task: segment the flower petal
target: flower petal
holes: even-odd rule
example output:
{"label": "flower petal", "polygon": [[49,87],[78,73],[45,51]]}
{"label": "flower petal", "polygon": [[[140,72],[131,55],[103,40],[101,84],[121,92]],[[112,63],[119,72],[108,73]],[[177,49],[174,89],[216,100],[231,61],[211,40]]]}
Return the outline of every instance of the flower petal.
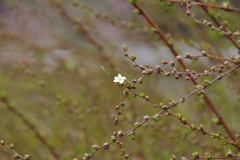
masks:
{"label": "flower petal", "polygon": [[114,79],[113,81],[117,83],[118,81],[119,83],[119,79]]}
{"label": "flower petal", "polygon": [[124,82],[123,78],[121,81],[118,82],[121,84],[125,83]]}

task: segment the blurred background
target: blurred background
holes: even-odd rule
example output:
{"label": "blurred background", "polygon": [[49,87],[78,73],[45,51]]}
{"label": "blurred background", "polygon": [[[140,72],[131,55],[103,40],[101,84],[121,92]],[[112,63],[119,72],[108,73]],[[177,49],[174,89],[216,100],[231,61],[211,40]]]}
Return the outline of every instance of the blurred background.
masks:
{"label": "blurred background", "polygon": [[[64,0],[1,0],[0,8],[0,94],[8,100],[9,105],[0,102],[0,124],[1,128],[0,137],[7,144],[14,143],[16,151],[23,156],[26,152],[34,159],[63,160],[76,158],[81,159],[85,153],[91,153],[93,143],[100,146],[109,141],[115,129],[113,122],[116,116],[115,106],[121,101],[124,88],[117,85],[110,76],[102,70],[101,66],[115,77],[119,72],[129,80],[140,78],[142,74],[140,69],[134,67],[131,61],[124,56],[123,43],[127,45],[129,55],[134,54],[137,58],[136,62],[140,64],[160,65],[163,59],[169,61],[175,59],[167,46],[151,30],[143,16],[134,12],[134,7],[126,0],[78,0],[74,1]],[[136,131],[136,139],[132,140],[127,136],[122,139],[123,146],[133,159],[143,160],[148,159],[169,159],[172,154],[178,157],[191,157],[193,151],[198,151],[203,157],[205,152],[210,152],[215,156],[219,155],[224,156],[226,151],[230,149],[237,154],[236,150],[230,146],[221,146],[219,140],[215,140],[189,129],[174,119],[163,115],[161,121],[157,122],[151,121]],[[237,54],[238,50],[226,36],[205,26],[198,24],[185,14],[186,8],[180,4],[171,4],[166,2],[153,0],[146,1],[139,0],[139,3],[166,34],[168,39],[172,39],[175,47],[179,54],[183,56],[187,52],[193,55],[201,55],[200,49],[205,49],[210,54],[227,58]],[[240,133],[239,122],[239,111],[240,93],[239,73],[237,71],[216,83],[205,91],[224,118],[234,134]],[[154,74],[145,78],[142,85],[137,85],[136,93],[144,93],[150,96],[151,100],[157,103],[168,103],[170,98],[177,100],[191,92],[194,86],[191,81]],[[196,125],[203,124],[209,133],[221,133],[226,139],[230,140],[224,129],[216,124],[216,117],[207,108],[204,100],[194,95],[183,104],[170,110],[174,114],[181,113],[189,122]],[[161,110],[140,98],[132,98],[130,94],[125,100],[126,106],[120,110],[124,113],[119,118],[119,129],[125,132],[133,128],[134,122],[141,121],[144,115],[153,115]],[[212,13],[221,23],[232,31],[239,31],[239,14],[224,11],[217,9],[210,9]],[[224,62],[202,57],[197,62],[185,61],[190,69],[199,72],[203,72]],[[117,145],[111,145],[108,150],[100,150],[91,158],[101,160],[112,159],[116,160],[124,159]],[[198,6],[193,6],[190,11],[197,15],[197,19],[201,20],[205,19],[212,21],[210,17]],[[0,150],[0,156],[2,160],[12,159],[13,153],[8,149],[2,146]],[[228,2],[236,8],[240,8],[239,0],[225,1],[218,0],[218,5],[229,5]],[[216,76],[210,76],[206,78],[212,80]],[[176,68],[181,70],[180,66],[176,64]],[[171,71],[170,66],[164,69]]]}

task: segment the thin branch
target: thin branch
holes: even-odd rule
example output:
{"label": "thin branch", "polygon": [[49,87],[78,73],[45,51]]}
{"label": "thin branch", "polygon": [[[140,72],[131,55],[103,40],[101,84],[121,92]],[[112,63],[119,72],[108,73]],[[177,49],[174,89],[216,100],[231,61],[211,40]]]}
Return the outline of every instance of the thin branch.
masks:
{"label": "thin branch", "polygon": [[[204,3],[196,2],[191,2],[191,5],[200,6],[202,6],[212,8],[222,9],[222,10],[234,12],[236,13],[240,13],[240,9],[234,8],[230,8],[217,5],[213,5]],[[175,3],[185,3],[183,1],[173,0],[166,0],[164,1]]]}
{"label": "thin branch", "polygon": [[[200,6],[205,12],[205,13],[209,15],[212,19],[218,26],[218,27],[223,26],[217,19],[217,17],[216,19],[213,15],[209,14],[209,12],[208,8],[204,6]],[[240,53],[240,45],[238,43],[232,36],[226,35],[229,39],[235,46],[238,50],[238,53]],[[228,31],[224,26],[223,29],[225,32],[229,32]],[[198,2],[202,2],[200,0],[196,0]]]}
{"label": "thin branch", "polygon": [[[141,12],[138,14],[142,14],[147,21],[149,25],[157,30],[157,32],[156,32],[159,36],[161,38],[171,51],[175,57],[179,55],[173,46],[169,44],[168,40],[165,35],[162,31],[157,25],[146,12],[145,10],[140,7],[137,3],[132,3],[133,6]],[[233,141],[236,141],[236,139],[234,135],[229,128],[227,124],[218,111],[215,106],[212,102],[207,95],[203,97],[205,98],[204,99],[209,108],[211,109],[218,118],[220,123],[225,129]],[[178,61],[184,70],[188,69],[187,68],[186,64],[182,61]],[[198,85],[198,83],[195,79],[191,79],[192,82],[196,85]],[[234,42],[236,42],[237,46],[238,46],[237,42],[230,36],[227,36]],[[202,6],[203,8],[205,7],[203,6]],[[216,21],[218,22],[217,19]],[[240,51],[240,46],[239,49]],[[214,16],[213,18],[215,18]]]}

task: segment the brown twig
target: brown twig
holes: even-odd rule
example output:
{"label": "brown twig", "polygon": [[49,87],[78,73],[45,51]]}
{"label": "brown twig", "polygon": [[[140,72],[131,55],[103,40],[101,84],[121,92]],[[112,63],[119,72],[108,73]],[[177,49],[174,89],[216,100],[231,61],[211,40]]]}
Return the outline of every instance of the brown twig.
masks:
{"label": "brown twig", "polygon": [[[174,45],[169,44],[168,40],[163,32],[151,18],[146,12],[143,8],[142,8],[136,3],[132,3],[135,8],[139,10],[139,14],[142,14],[147,21],[149,25],[157,30],[156,32],[159,36],[164,42],[171,51],[175,57],[179,55],[173,46]],[[218,118],[220,123],[225,129],[233,141],[236,141],[236,139],[233,133],[232,133],[224,119],[223,119],[221,115],[216,108],[207,95],[205,95],[204,98],[205,102]],[[178,61],[183,69],[186,70],[187,68],[186,64],[182,61]],[[191,79],[194,84],[197,85],[198,85],[198,83],[195,79]],[[228,36],[232,41],[237,43],[231,36]],[[207,8],[203,6],[202,6],[206,11],[207,9]],[[215,17],[212,18],[216,19]],[[218,22],[217,19],[216,21]],[[239,49],[240,51],[240,46]]]}
{"label": "brown twig", "polygon": [[[204,3],[196,2],[191,2],[191,5],[202,6],[212,8],[223,9],[221,10],[229,11],[237,13],[240,13],[240,9],[234,8],[230,8],[217,5],[213,5]],[[173,0],[166,0],[164,1],[175,3],[185,3],[183,1]]]}
{"label": "brown twig", "polygon": [[[209,15],[212,19],[218,26],[219,27],[223,25],[217,20],[218,19],[213,16],[214,15],[209,14],[209,11],[207,7],[205,6],[200,6],[205,12],[205,13]],[[236,40],[231,36],[227,35],[226,35],[229,39],[235,46],[237,48],[239,52],[237,53],[240,53],[240,47]],[[224,26],[223,29],[225,32],[229,32],[228,31]],[[196,0],[198,2],[202,2],[200,0]]]}

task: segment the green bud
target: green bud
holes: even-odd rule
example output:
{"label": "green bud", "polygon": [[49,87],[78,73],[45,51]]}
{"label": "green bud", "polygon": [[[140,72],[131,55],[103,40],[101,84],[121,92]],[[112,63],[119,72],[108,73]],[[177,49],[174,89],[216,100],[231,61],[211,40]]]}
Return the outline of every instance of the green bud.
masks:
{"label": "green bud", "polygon": [[124,44],[123,47],[123,51],[127,52],[128,50],[128,46]]}
{"label": "green bud", "polygon": [[147,115],[146,115],[142,118],[145,120],[149,120],[151,118]]}
{"label": "green bud", "polygon": [[187,124],[187,119],[186,118],[182,118],[181,122],[184,124]]}
{"label": "green bud", "polygon": [[116,137],[115,136],[111,136],[111,140],[114,144],[116,141]]}
{"label": "green bud", "polygon": [[227,152],[225,155],[228,156],[233,156],[233,154],[231,150],[229,148]]}
{"label": "green bud", "polygon": [[24,158],[27,160],[30,160],[30,155],[29,154],[25,154]]}
{"label": "green bud", "polygon": [[74,7],[78,6],[78,3],[76,2],[72,2],[72,6]]}
{"label": "green bud", "polygon": [[190,54],[186,52],[185,53],[184,57],[186,58],[190,58]]}
{"label": "green bud", "polygon": [[134,131],[130,132],[128,135],[133,141],[135,139],[135,135],[136,136]]}
{"label": "green bud", "polygon": [[200,85],[197,85],[196,84],[195,89],[199,89],[203,86]]}
{"label": "green bud", "polygon": [[203,82],[203,86],[209,87],[211,84],[212,83],[208,80],[204,80]]}
{"label": "green bud", "polygon": [[172,155],[170,160],[177,160],[176,156],[174,155]]}
{"label": "green bud", "polygon": [[156,122],[160,121],[160,119],[161,119],[159,115],[155,115],[152,119]]}
{"label": "green bud", "polygon": [[146,95],[143,93],[142,93],[139,95],[143,98],[145,98]]}
{"label": "green bud", "polygon": [[196,160],[197,158],[198,160],[199,156],[198,152],[193,152],[192,155]]}
{"label": "green bud", "polygon": [[108,143],[104,143],[104,149],[107,150],[109,148],[109,144]]}
{"label": "green bud", "polygon": [[137,59],[135,55],[133,53],[130,57],[132,61],[135,61]]}
{"label": "green bud", "polygon": [[14,154],[13,158],[16,159],[20,158],[18,154]]}
{"label": "green bud", "polygon": [[0,142],[2,145],[5,145],[5,143],[2,139]]}
{"label": "green bud", "polygon": [[162,107],[164,105],[161,101],[161,103],[159,103],[159,106]]}
{"label": "green bud", "polygon": [[151,28],[152,33],[153,32],[157,32],[157,29],[152,27]]}
{"label": "green bud", "polygon": [[205,50],[204,50],[201,52],[203,56],[206,56],[207,54]]}
{"label": "green bud", "polygon": [[140,10],[139,9],[135,9],[134,11],[135,13],[140,14]]}
{"label": "green bud", "polygon": [[137,0],[129,0],[129,3],[137,3]]}
{"label": "green bud", "polygon": [[14,149],[14,144],[12,142],[9,146],[10,149]]}
{"label": "green bud", "polygon": [[[123,93],[124,96],[128,95],[128,90],[124,90]],[[124,84],[124,86],[125,86],[125,85]]]}
{"label": "green bud", "polygon": [[129,160],[130,159],[130,155],[129,154],[125,154],[124,157]]}
{"label": "green bud", "polygon": [[121,155],[123,155],[127,152],[126,151],[125,149],[121,149],[120,152]]}
{"label": "green bud", "polygon": [[194,124],[191,124],[190,127],[191,130],[195,130],[196,128]]}
{"label": "green bud", "polygon": [[141,124],[140,122],[136,122],[135,121],[134,126],[138,128],[139,126],[140,128]]}
{"label": "green bud", "polygon": [[90,159],[91,158],[91,154],[87,153],[85,153],[84,156],[86,159]]}
{"label": "green bud", "polygon": [[197,58],[191,58],[192,63],[196,62],[197,60]]}
{"label": "green bud", "polygon": [[94,150],[98,150],[99,148],[99,146],[97,145],[93,145],[92,148]]}
{"label": "green bud", "polygon": [[120,130],[117,132],[117,136],[123,136],[123,132]]}
{"label": "green bud", "polygon": [[179,113],[178,112],[177,118],[180,120],[184,117]]}
{"label": "green bud", "polygon": [[209,26],[212,26],[212,23],[211,22],[207,22],[208,27]]}
{"label": "green bud", "polygon": [[168,41],[168,43],[171,47],[173,44],[173,39],[171,37]]}

